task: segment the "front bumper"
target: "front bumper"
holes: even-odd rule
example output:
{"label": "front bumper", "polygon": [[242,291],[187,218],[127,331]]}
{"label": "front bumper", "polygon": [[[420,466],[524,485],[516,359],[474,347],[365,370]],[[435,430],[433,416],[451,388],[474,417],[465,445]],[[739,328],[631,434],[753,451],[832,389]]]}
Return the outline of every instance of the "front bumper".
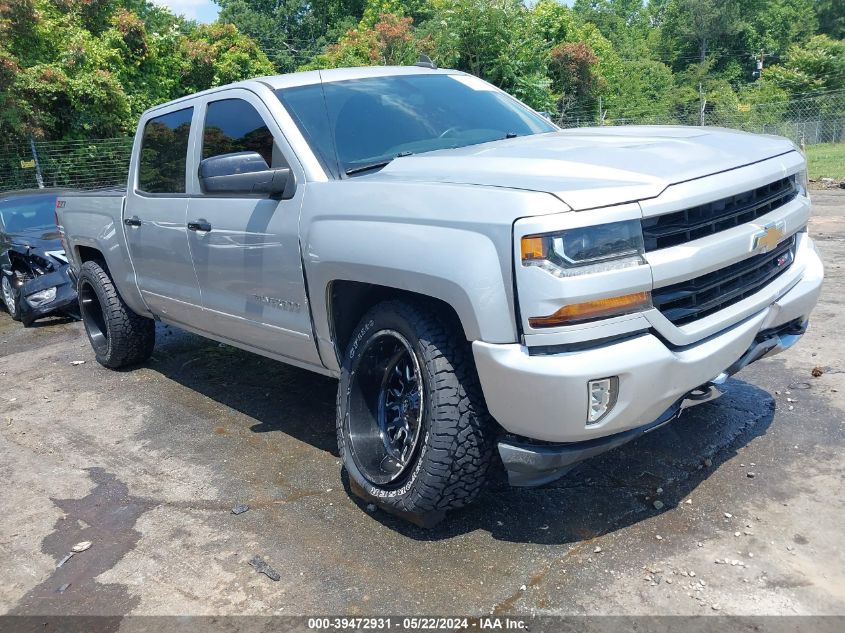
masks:
{"label": "front bumper", "polygon": [[498,445],[499,453],[506,470],[510,485],[524,487],[538,486],[559,478],[580,462],[622,445],[662,426],[678,418],[689,407],[711,401],[721,396],[721,392],[713,385],[708,385],[689,394],[675,403],[653,422],[639,427],[608,436],[580,442],[561,444],[545,444],[510,438],[500,441]]}
{"label": "front bumper", "polygon": [[[78,318],[78,303],[75,279],[69,266],[63,266],[56,271],[39,276],[23,284],[20,290],[20,304],[21,320],[27,327],[36,320],[49,316],[59,314],[67,314]],[[54,300],[37,307],[31,306],[27,300],[26,296],[52,287],[56,287],[56,296]]]}
{"label": "front bumper", "polygon": [[[531,440],[568,446],[560,450],[578,459],[552,459],[552,465],[558,470],[633,438],[657,423],[664,423],[676,417],[687,395],[702,386],[721,381],[751,362],[779,352],[795,343],[803,332],[801,328],[818,300],[823,276],[823,266],[815,248],[810,248],[801,278],[770,305],[740,322],[697,343],[681,347],[672,346],[652,332],[645,332],[621,341],[584,350],[544,355],[531,354],[528,347],[518,344],[496,345],[477,341],[473,343],[473,351],[482,387],[490,413],[510,435],[529,440],[510,443],[525,452]],[[618,375],[618,393],[615,405],[598,424],[587,425],[588,400],[587,381]],[[499,449],[504,461],[518,452]],[[536,451],[551,454],[555,449],[545,444]]]}

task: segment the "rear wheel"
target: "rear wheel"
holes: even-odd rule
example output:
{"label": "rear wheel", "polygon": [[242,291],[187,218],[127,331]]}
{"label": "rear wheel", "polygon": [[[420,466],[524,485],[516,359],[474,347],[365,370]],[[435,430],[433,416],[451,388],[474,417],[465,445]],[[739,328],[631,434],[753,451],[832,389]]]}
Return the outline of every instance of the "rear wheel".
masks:
{"label": "rear wheel", "polygon": [[436,313],[422,306],[398,301],[388,301],[375,306],[363,318],[354,332],[343,362],[338,394],[337,426],[339,450],[350,477],[366,494],[391,510],[423,517],[466,505],[477,496],[484,482],[492,452],[494,430],[484,403],[468,343],[454,328]]}
{"label": "rear wheel", "polygon": [[83,264],[80,271],[78,288],[80,312],[90,342],[98,362],[105,367],[116,369],[144,362],[152,355],[155,339],[155,325],[153,320],[137,314],[128,307],[118,293],[112,281],[100,264],[94,261],[88,261]]}
{"label": "rear wheel", "polygon": [[0,292],[5,306],[11,317],[17,321],[21,321],[20,307],[19,303],[20,299],[20,291],[10,282],[10,276],[6,274],[2,274],[2,279],[0,282]]}

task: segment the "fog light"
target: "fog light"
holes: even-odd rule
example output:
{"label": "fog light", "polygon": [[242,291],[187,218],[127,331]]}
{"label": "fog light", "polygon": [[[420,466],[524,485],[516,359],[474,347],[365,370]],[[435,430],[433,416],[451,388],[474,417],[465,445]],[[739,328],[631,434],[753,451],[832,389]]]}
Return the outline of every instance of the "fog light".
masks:
{"label": "fog light", "polygon": [[597,423],[612,409],[616,402],[618,387],[618,378],[616,376],[607,378],[589,381],[588,384],[588,392],[589,404],[587,425],[592,425]]}
{"label": "fog light", "polygon": [[56,286],[30,294],[26,298],[27,302],[34,308],[39,307],[55,300],[57,291]]}

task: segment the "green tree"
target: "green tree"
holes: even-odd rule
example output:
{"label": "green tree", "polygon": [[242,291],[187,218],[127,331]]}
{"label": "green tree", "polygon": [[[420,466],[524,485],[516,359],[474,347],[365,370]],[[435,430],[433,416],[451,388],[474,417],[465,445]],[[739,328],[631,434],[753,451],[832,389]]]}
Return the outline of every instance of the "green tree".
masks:
{"label": "green tree", "polygon": [[248,77],[274,74],[274,66],[253,40],[240,33],[234,25],[230,24],[215,23],[210,25],[202,25],[180,39],[179,49],[185,61],[182,71],[182,89],[187,93],[197,92],[214,86],[227,84]]}
{"label": "green tree", "polygon": [[712,51],[720,47],[730,46],[735,36],[743,29],[743,18],[740,5],[736,0],[670,0],[665,9],[662,28],[667,51],[681,67],[694,55],[700,62],[704,62]]}
{"label": "green tree", "polygon": [[832,39],[825,35],[816,35],[803,46],[796,45],[790,48],[782,64],[774,65],[764,70],[761,83],[771,84],[792,95],[801,95],[815,92],[845,89],[845,41]]}
{"label": "green tree", "polygon": [[642,59],[640,60],[623,60],[618,78],[608,89],[604,105],[607,111],[607,119],[614,120],[656,123],[672,123],[675,88],[675,79],[670,67],[663,63],[655,60]]}
{"label": "green tree", "polygon": [[257,41],[279,72],[291,72],[320,52],[331,40],[333,35],[337,36],[362,18],[366,0],[215,0],[221,8],[220,20],[237,26],[240,31]]}
{"label": "green tree", "polygon": [[396,65],[411,64],[418,59],[418,50],[421,44],[415,37],[412,28],[413,18],[387,13],[379,16],[378,21],[371,26],[366,26],[366,20],[362,20],[360,25],[347,31],[336,44],[329,46],[325,53],[317,56],[308,64],[303,66],[300,70],[375,65]]}
{"label": "green tree", "polygon": [[584,22],[588,22],[594,24],[604,36],[612,42],[618,52],[628,58],[634,58],[641,57],[647,50],[648,13],[645,0],[576,0],[573,6],[574,14]]}
{"label": "green tree", "polygon": [[818,21],[814,8],[815,0],[745,0],[745,12],[748,17],[743,40],[751,51],[764,51],[769,54],[780,55],[786,52],[793,44],[806,42],[818,29]]}
{"label": "green tree", "polygon": [[818,20],[821,34],[825,34],[835,39],[845,39],[845,0],[815,0],[813,3]]}
{"label": "green tree", "polygon": [[198,26],[144,0],[0,0],[0,133],[6,138],[86,139],[130,134],[141,111],[155,104],[222,83],[274,72],[266,56],[232,25]]}

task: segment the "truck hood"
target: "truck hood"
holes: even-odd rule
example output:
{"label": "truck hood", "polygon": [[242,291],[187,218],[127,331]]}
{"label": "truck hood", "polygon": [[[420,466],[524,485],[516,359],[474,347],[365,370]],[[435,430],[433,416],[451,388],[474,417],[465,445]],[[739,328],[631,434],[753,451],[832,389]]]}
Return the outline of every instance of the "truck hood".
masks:
{"label": "truck hood", "polygon": [[716,128],[653,126],[584,128],[516,138],[453,149],[435,151],[396,159],[372,178],[492,186],[547,192],[556,196],[575,211],[656,197],[670,185],[741,167],[795,150],[794,144],[787,139]]}

